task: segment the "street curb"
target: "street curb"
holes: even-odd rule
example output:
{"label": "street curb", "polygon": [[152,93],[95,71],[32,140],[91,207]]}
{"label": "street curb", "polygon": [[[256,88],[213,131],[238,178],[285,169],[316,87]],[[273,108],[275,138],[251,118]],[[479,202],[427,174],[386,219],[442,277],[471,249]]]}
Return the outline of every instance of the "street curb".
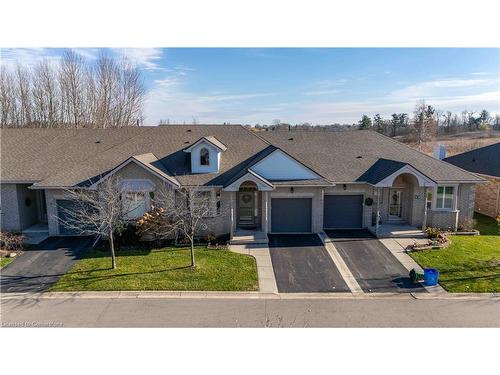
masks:
{"label": "street curb", "polygon": [[30,293],[2,293],[0,297],[3,300],[44,299],[154,299],[264,299],[283,300],[306,299],[350,299],[354,300],[359,299],[406,299],[427,300],[431,299],[442,300],[487,300],[500,301],[500,293],[450,293],[442,294],[420,293],[362,293],[364,294],[335,292],[327,293],[272,293],[250,292],[222,292],[158,291],[142,291],[95,292],[52,292]]}

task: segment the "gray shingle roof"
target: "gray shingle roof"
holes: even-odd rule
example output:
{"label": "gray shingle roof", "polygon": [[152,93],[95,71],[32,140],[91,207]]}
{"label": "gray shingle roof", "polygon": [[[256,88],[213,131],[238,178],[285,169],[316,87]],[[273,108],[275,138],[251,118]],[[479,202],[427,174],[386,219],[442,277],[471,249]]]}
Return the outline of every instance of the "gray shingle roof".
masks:
{"label": "gray shingle roof", "polygon": [[[323,177],[318,183],[357,181],[381,158],[409,164],[437,182],[456,181],[482,181],[476,175],[418,152],[396,141],[370,131],[336,132],[284,132],[280,131],[253,133],[240,126],[232,125],[166,125],[157,127],[132,127],[117,129],[0,129],[1,162],[0,177],[4,181],[39,181],[38,185],[48,187],[73,186],[98,177],[110,171],[134,155],[148,159],[154,167],[173,177],[182,185],[212,185],[223,186],[278,147]],[[222,157],[219,173],[192,174],[190,170],[190,154],[182,150],[204,137],[214,137],[227,148]],[[144,154],[153,155],[157,160],[149,160]],[[301,180],[300,184],[308,183]]]}
{"label": "gray shingle roof", "polygon": [[417,151],[395,140],[372,131],[321,132],[299,131],[269,131],[256,133],[261,137],[276,146],[282,149],[330,181],[337,182],[350,182],[357,181],[380,159],[386,159],[408,164],[438,183],[455,181],[466,182],[481,182],[482,180],[477,176],[454,166]]}
{"label": "gray shingle roof", "polygon": [[469,171],[486,175],[500,177],[500,142],[492,145],[479,148],[466,152],[443,159],[447,162]]}
{"label": "gray shingle roof", "polygon": [[357,182],[367,182],[374,185],[378,183],[384,179],[402,168],[409,164],[399,161],[384,159],[379,159],[362,175],[358,178]]}

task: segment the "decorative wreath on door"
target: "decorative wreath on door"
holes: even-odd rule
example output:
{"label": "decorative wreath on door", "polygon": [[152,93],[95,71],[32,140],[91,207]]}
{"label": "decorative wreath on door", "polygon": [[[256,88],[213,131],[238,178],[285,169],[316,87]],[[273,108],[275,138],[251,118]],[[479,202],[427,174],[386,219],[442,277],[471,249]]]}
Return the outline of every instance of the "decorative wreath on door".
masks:
{"label": "decorative wreath on door", "polygon": [[249,203],[250,202],[252,198],[250,194],[244,194],[241,199],[243,199],[241,200],[245,203]]}

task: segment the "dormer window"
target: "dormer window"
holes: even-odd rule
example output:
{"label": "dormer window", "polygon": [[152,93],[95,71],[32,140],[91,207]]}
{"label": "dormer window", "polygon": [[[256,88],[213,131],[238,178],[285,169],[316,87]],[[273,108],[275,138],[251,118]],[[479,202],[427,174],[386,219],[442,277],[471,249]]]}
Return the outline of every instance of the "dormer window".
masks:
{"label": "dormer window", "polygon": [[215,173],[219,172],[221,161],[221,154],[228,149],[223,143],[213,136],[208,136],[201,138],[184,149],[183,151],[191,154],[190,160],[191,162],[191,173]]}
{"label": "dormer window", "polygon": [[200,151],[200,165],[202,166],[206,166],[210,165],[210,154],[208,149],[206,148],[202,148]]}

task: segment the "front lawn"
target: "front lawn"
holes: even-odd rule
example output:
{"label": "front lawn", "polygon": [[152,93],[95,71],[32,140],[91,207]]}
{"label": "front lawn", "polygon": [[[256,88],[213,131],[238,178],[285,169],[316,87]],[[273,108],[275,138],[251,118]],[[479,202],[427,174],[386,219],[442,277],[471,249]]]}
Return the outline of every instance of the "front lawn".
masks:
{"label": "front lawn", "polygon": [[15,258],[5,257],[0,257],[0,269],[6,266],[11,263],[14,259]]}
{"label": "front lawn", "polygon": [[422,267],[436,268],[440,271],[439,282],[448,292],[500,292],[500,226],[496,220],[480,214],[474,214],[477,221],[476,229],[480,230],[481,236],[449,236],[451,244],[448,248],[439,250],[428,250],[409,253]]}
{"label": "front lawn", "polygon": [[107,251],[93,249],[52,287],[51,291],[114,291],[137,290],[179,290],[202,291],[249,291],[258,290],[258,282],[255,258],[231,252],[227,250],[214,250],[203,248],[195,249],[197,268],[192,270],[190,266],[190,250],[183,248],[162,248],[150,250],[137,249],[117,250],[117,270],[110,269],[111,260]]}

